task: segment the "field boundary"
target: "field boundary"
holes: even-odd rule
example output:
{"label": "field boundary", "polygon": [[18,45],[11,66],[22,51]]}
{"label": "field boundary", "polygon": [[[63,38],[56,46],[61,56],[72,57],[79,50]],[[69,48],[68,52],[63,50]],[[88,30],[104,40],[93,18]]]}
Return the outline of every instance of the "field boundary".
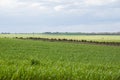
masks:
{"label": "field boundary", "polygon": [[13,37],[17,39],[22,39],[26,40],[30,39],[28,40],[40,40],[44,41],[57,42],[65,42],[76,43],[89,44],[102,45],[115,46],[120,46],[120,42],[103,42],[95,41],[89,40],[91,41],[85,40],[81,40],[67,39],[63,39],[49,38],[40,38],[30,37],[26,38],[20,37]]}

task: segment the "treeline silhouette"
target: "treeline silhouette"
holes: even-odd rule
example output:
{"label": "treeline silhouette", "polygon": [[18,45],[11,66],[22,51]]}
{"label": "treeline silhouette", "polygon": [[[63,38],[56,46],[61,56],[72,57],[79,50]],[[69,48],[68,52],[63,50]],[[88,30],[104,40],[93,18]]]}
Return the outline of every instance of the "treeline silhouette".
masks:
{"label": "treeline silhouette", "polygon": [[1,32],[0,34],[43,34],[56,35],[120,35],[120,32],[100,32],[102,33],[98,32],[100,33],[96,33],[94,32],[90,33],[76,32],[50,32],[36,33],[32,32],[34,33],[15,33],[5,32]]}
{"label": "treeline silhouette", "polygon": [[63,35],[120,35],[120,32],[116,32],[112,33],[113,32],[107,32],[95,33],[96,32],[88,33],[76,32],[45,32],[42,34],[50,34]]}

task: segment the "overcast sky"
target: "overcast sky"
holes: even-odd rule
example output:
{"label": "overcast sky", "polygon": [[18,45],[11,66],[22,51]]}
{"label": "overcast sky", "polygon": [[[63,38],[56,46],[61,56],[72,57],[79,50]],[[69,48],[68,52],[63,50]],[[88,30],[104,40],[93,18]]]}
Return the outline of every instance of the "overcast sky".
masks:
{"label": "overcast sky", "polygon": [[120,0],[0,0],[0,32],[120,32]]}

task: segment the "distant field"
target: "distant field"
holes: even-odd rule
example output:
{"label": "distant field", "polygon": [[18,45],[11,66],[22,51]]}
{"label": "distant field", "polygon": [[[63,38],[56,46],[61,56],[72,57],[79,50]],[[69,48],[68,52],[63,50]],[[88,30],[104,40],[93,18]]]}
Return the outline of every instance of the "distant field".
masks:
{"label": "distant field", "polygon": [[0,34],[0,37],[11,37],[9,38],[16,37],[25,37],[23,38],[30,37],[37,37],[46,38],[50,38],[51,39],[52,38],[61,39],[65,38],[66,39],[81,40],[86,40],[90,41],[90,40],[94,41],[105,42],[120,42],[120,36],[118,35],[54,35],[40,34]]}
{"label": "distant field", "polygon": [[[27,40],[23,40],[8,38],[0,38],[0,80],[120,80],[120,47],[116,46],[108,46],[98,45],[80,44],[67,43],[59,42],[55,42],[39,41]],[[104,36],[104,40],[106,40],[110,38],[114,41],[118,41],[120,40],[119,36]],[[98,37],[100,36],[88,36],[89,38],[85,36],[80,36],[81,38],[92,39],[97,37],[98,38],[94,40],[98,40],[102,41],[103,40]],[[59,37],[63,38],[66,37],[66,36],[38,35],[33,35],[35,37],[42,37],[40,36],[47,37]],[[17,36],[28,37],[28,35],[4,35],[0,35],[0,36],[5,37],[13,37]],[[67,36],[68,39],[70,37],[72,38],[73,36]],[[79,36],[75,36],[74,39],[75,37],[77,38]],[[31,35],[29,35],[29,36],[33,36]]]}

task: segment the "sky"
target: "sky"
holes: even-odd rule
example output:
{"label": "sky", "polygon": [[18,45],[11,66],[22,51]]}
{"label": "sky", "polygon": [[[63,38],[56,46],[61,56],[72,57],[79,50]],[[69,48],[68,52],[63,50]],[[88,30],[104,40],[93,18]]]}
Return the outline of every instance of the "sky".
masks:
{"label": "sky", "polygon": [[37,33],[42,32],[120,32],[120,0],[0,0],[0,32],[22,33],[28,33],[35,32]]}

